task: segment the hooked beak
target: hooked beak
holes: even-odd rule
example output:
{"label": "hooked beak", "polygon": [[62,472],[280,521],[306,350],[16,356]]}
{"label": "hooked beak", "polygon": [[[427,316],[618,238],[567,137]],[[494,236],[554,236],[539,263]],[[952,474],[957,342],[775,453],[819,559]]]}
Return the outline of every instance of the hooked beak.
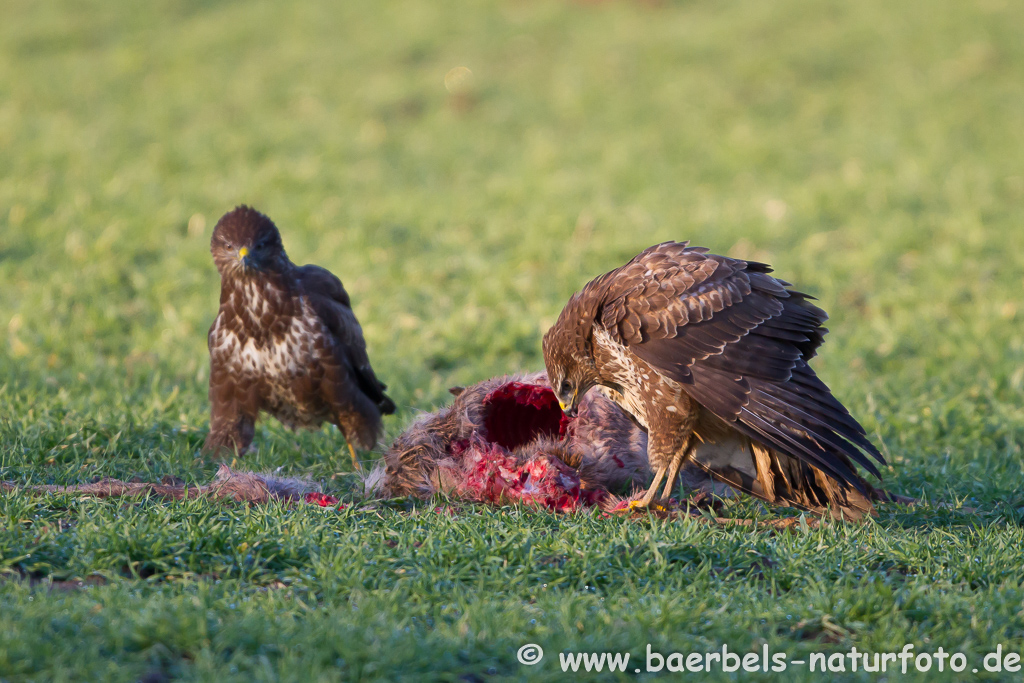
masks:
{"label": "hooked beak", "polygon": [[578,411],[578,407],[575,401],[575,395],[572,401],[568,405],[559,398],[559,405],[561,409],[565,415],[571,418],[576,418]]}
{"label": "hooked beak", "polygon": [[247,268],[252,267],[251,261],[247,258],[250,253],[248,247],[241,247],[238,252],[238,260],[242,262],[243,266]]}

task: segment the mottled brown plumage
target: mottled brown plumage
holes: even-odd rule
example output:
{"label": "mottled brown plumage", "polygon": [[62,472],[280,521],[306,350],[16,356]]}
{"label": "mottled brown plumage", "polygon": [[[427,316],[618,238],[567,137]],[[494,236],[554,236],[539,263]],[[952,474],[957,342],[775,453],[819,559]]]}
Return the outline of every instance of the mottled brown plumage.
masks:
{"label": "mottled brown plumage", "polygon": [[[785,282],[772,277],[768,265],[707,254],[707,250],[672,241],[649,248],[623,266],[593,280],[572,297],[544,339],[544,354],[550,380],[565,409],[571,413],[591,387],[597,386],[632,415],[649,434],[648,458],[656,477],[641,504],[650,504],[662,479],[668,474],[664,497],[670,493],[683,460],[694,460],[700,443],[723,443],[714,472],[719,479],[772,502],[783,501],[807,508],[829,505],[850,510],[846,517],[874,510],[870,500],[883,497],[858,474],[853,461],[879,476],[870,457],[885,462],[860,425],[834,397],[808,364],[823,340],[826,314]],[[731,453],[743,453],[744,467],[731,468],[725,465]]]}
{"label": "mottled brown plumage", "polygon": [[253,440],[255,423],[261,411],[266,411],[291,428],[318,428],[324,421],[337,425],[348,442],[354,465],[358,466],[352,444],[365,449],[374,447],[382,431],[382,414],[391,414],[396,409],[370,365],[363,336],[341,281],[328,271],[315,265],[295,266],[286,256],[278,230],[270,219],[250,207],[241,206],[223,216],[213,231],[211,251],[221,278],[220,310],[209,332],[211,428],[203,450],[245,452]]}

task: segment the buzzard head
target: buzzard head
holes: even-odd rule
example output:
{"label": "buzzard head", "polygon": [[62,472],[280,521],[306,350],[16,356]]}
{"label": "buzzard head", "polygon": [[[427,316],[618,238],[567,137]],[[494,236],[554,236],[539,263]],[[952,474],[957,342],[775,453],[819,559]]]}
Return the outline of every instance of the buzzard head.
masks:
{"label": "buzzard head", "polygon": [[268,217],[252,208],[242,205],[222,216],[215,227],[211,241],[211,252],[221,276],[241,277],[271,272],[280,272],[288,268],[289,262],[283,248],[279,231]]}
{"label": "buzzard head", "polygon": [[563,411],[571,417],[576,415],[579,405],[588,390],[598,384],[599,379],[595,363],[585,344],[573,343],[582,336],[567,328],[563,318],[545,334],[543,341],[543,353],[549,381]]}

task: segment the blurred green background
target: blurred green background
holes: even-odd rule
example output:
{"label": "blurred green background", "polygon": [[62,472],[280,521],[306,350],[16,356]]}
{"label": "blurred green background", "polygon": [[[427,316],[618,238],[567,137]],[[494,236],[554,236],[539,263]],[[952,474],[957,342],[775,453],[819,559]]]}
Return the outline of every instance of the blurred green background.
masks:
{"label": "blurred green background", "polygon": [[[993,565],[968,576],[964,605],[1006,603],[1005,637],[1022,638],[1024,623],[1008,601],[976,594],[1024,572],[1019,554],[1024,403],[1024,4],[1010,0],[845,3],[828,0],[611,2],[524,0],[449,2],[40,2],[5,0],[0,31],[0,478],[39,482],[78,482],[104,475],[209,479],[217,465],[195,458],[207,425],[205,335],[216,311],[219,283],[207,247],[216,218],[240,202],[252,204],[276,220],[293,261],[323,265],[342,277],[362,323],[373,363],[401,409],[387,426],[392,437],[418,412],[445,403],[449,386],[542,366],[540,339],[571,292],[659,240],[686,239],[719,253],[771,262],[782,277],[820,298],[833,330],[815,366],[891,459],[886,482],[896,492],[978,509],[978,519],[954,516],[956,543],[992,542]],[[158,556],[168,524],[159,505],[138,509],[137,550],[104,557],[82,549],[110,547],[98,529],[126,523],[116,503],[65,502],[98,524],[95,538],[56,523],[71,513],[21,496],[0,499],[0,569],[38,577],[83,577]],[[258,453],[245,465],[324,477],[342,494],[355,489],[337,431],[292,434],[270,420],[257,428]],[[929,532],[937,511],[883,514],[880,544]],[[67,606],[28,605],[33,589],[11,582],[0,587],[3,611],[44,621]],[[705,578],[709,593],[771,599],[757,577]],[[0,637],[0,678],[47,670],[41,661],[4,673],[3,642],[39,647],[30,628]],[[233,589],[243,592],[288,573],[270,560]],[[640,612],[627,605],[594,642],[605,645]],[[505,649],[494,656],[497,675],[524,676]],[[493,611],[484,584],[466,597],[482,615]],[[580,542],[599,546],[621,526],[610,521]],[[700,537],[707,548],[727,537],[744,553],[744,531]],[[422,534],[418,523],[396,514],[380,524]],[[907,591],[940,580],[918,566]],[[113,645],[109,652],[141,667],[147,658]],[[812,576],[781,556],[774,571]],[[132,577],[104,591],[143,591]],[[988,642],[980,629],[962,641],[976,648]],[[916,632],[879,630],[880,643]],[[383,577],[368,590],[391,591],[398,585]],[[934,549],[900,561],[928,564]],[[306,588],[324,600],[322,575]],[[404,622],[396,615],[380,627],[389,634]],[[150,582],[181,569],[171,561]],[[344,667],[342,677],[374,676]],[[822,591],[840,579],[821,575]]]}

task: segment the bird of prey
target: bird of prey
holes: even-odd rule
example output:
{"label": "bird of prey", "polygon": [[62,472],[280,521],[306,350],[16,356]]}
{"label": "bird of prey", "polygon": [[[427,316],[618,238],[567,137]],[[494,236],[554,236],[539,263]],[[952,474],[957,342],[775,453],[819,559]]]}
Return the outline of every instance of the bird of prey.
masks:
{"label": "bird of prey", "polygon": [[254,425],[261,411],[268,412],[291,429],[319,427],[325,421],[336,425],[346,438],[354,467],[360,468],[353,445],[366,449],[374,447],[382,431],[382,415],[394,413],[395,407],[370,365],[362,332],[340,279],[317,265],[295,266],[286,255],[278,229],[266,215],[244,205],[225,214],[214,227],[210,248],[221,279],[220,309],[208,335],[211,368],[209,391],[212,424],[203,451],[247,451],[254,436]]}
{"label": "bird of prey", "polygon": [[709,250],[669,241],[646,249],[623,266],[597,278],[573,295],[542,342],[549,379],[564,410],[572,415],[589,388],[597,386],[629,413],[648,434],[648,459],[656,477],[636,507],[649,507],[662,480],[668,477],[662,498],[670,495],[681,463],[694,459],[694,454],[707,439],[751,447],[756,474],[753,478],[737,471],[729,483],[767,499],[764,489],[819,481],[830,498],[865,500],[880,497],[857,473],[853,461],[880,477],[870,457],[884,465],[884,459],[860,426],[807,364],[823,341],[826,313],[788,283],[772,276],[769,265],[708,254]]}

